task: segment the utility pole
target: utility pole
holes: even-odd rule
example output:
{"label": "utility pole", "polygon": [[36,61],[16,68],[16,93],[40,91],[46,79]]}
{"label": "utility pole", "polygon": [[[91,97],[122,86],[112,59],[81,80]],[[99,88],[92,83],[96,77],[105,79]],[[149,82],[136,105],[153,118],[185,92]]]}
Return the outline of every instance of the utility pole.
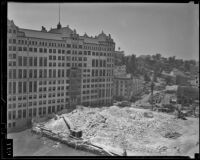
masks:
{"label": "utility pole", "polygon": [[152,111],[154,107],[153,105],[154,105],[153,101],[153,97],[154,83],[154,79],[155,73],[153,72],[151,80],[151,99]]}
{"label": "utility pole", "polygon": [[152,111],[154,107],[153,104],[154,106],[153,99],[154,101],[153,97],[153,94],[154,84],[155,83],[151,82],[151,99]]}

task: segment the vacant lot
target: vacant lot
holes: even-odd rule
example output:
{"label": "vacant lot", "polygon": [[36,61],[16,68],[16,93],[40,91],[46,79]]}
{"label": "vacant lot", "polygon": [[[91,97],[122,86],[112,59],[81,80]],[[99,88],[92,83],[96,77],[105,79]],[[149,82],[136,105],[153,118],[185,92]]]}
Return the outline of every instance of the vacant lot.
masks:
{"label": "vacant lot", "polygon": [[[123,108],[119,108],[115,106],[110,107],[99,108],[95,108],[87,109],[89,108],[77,109],[70,113],[62,114],[69,119],[73,125],[74,129],[83,130],[83,138],[88,140],[95,144],[101,145],[111,150],[115,150],[117,152],[122,153],[124,147],[127,151],[128,155],[184,155],[193,157],[195,153],[199,152],[199,118],[187,118],[187,120],[175,119],[174,115],[168,115],[164,113],[153,112],[143,109],[129,108],[127,107]],[[65,124],[61,122],[61,119],[49,121],[48,125],[52,130],[56,130],[60,132],[67,132],[67,128]]]}

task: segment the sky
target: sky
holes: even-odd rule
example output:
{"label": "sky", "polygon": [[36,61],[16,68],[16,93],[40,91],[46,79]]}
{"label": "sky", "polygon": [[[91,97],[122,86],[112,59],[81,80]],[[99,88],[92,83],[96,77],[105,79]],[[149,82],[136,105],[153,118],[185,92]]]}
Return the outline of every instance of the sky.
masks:
{"label": "sky", "polygon": [[[172,4],[168,3],[164,4],[154,3],[60,3],[60,21],[62,26],[64,27],[68,25],[71,29],[75,29],[79,35],[83,35],[86,32],[89,36],[93,36],[97,35],[103,31],[107,34],[111,34],[111,36],[114,40],[116,44],[116,50],[123,50],[126,55],[134,54],[138,56],[143,55],[160,53],[164,57],[174,56],[178,59],[192,59],[199,60],[199,5],[192,3],[182,3]],[[8,19],[13,20],[16,25],[20,28],[32,29],[37,30],[41,30],[41,26],[45,26],[48,31],[51,27],[54,28],[57,26],[59,19],[59,3],[16,3],[10,2],[8,5]]]}

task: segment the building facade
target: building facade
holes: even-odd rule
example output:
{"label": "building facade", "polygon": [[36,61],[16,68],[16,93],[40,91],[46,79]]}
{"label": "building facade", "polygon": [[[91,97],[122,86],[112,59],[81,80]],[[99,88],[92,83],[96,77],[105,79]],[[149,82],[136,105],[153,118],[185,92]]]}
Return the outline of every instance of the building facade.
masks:
{"label": "building facade", "polygon": [[139,94],[143,91],[144,87],[144,80],[141,78],[133,77],[132,81],[133,79],[132,92],[132,96],[135,96]]}
{"label": "building facade", "polygon": [[[8,132],[24,126],[33,118],[45,116],[69,107],[72,103],[73,105],[80,104],[93,106],[108,105],[112,103],[113,68],[114,64],[115,44],[110,35],[106,35],[103,31],[98,36],[90,37],[86,34],[81,36],[67,26],[63,28],[60,23],[48,32],[43,26],[41,31],[20,28],[15,25],[13,21],[8,20],[7,33],[7,71],[8,75],[7,82],[7,116]],[[81,82],[79,85],[75,84]]]}
{"label": "building facade", "polygon": [[132,78],[129,76],[122,76],[118,77],[115,77],[114,80],[113,85],[114,83],[113,88],[113,95],[114,99],[117,99],[115,100],[120,99],[129,100],[131,98],[132,86],[131,88],[132,84]]}
{"label": "building facade", "polygon": [[82,84],[81,79],[81,69],[76,67],[74,67],[70,69],[69,72],[70,72],[69,75],[70,73],[69,80],[70,78],[69,89],[69,94],[70,102],[70,106],[75,107],[76,105],[81,103],[81,82]]}
{"label": "building facade", "polygon": [[143,80],[136,77],[130,76],[132,75],[126,74],[128,75],[122,76],[114,77],[113,88],[113,97],[116,99],[120,98],[121,99],[127,100],[131,100],[132,97],[137,95],[141,93],[143,91],[144,85]]}
{"label": "building facade", "polygon": [[121,65],[123,66],[115,66],[114,71],[114,76],[118,77],[121,76],[125,76],[126,74],[126,65]]}
{"label": "building facade", "polygon": [[194,79],[190,80],[190,84],[194,87],[199,88],[199,73],[196,75],[195,75]]}
{"label": "building facade", "polygon": [[121,65],[122,65],[122,61],[124,57],[124,51],[115,51],[114,58],[114,63],[116,66]]}

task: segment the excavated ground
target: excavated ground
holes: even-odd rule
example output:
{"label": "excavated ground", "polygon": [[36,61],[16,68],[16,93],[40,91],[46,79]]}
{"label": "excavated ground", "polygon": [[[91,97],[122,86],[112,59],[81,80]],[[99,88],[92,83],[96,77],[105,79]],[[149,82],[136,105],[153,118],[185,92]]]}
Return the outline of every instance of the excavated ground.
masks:
{"label": "excavated ground", "polygon": [[[70,120],[73,125],[74,129],[83,130],[83,138],[91,141],[92,143],[107,147],[111,150],[115,150],[117,152],[122,153],[125,148],[128,155],[134,155],[138,156],[149,155],[184,155],[193,157],[195,153],[199,153],[199,118],[187,118],[187,120],[175,119],[175,116],[163,113],[153,112],[144,109],[130,108],[131,107],[120,108],[116,106],[111,107],[95,108],[87,108],[77,109],[72,112],[62,115]],[[53,119],[45,124],[46,127],[58,132],[69,132],[67,128],[62,119],[55,120]]]}

